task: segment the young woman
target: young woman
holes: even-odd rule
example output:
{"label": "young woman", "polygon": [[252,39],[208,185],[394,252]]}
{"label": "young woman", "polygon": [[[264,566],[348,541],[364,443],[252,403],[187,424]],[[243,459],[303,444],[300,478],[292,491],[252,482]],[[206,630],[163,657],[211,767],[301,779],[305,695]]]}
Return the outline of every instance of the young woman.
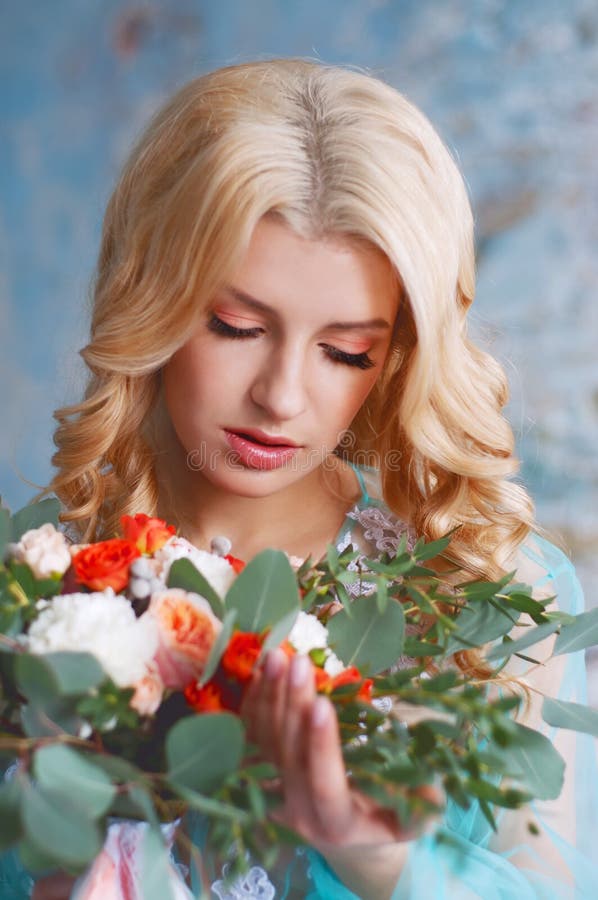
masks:
{"label": "young woman", "polygon": [[[434,538],[459,525],[449,549],[467,575],[494,577],[514,568],[541,592],[557,593],[561,608],[578,613],[582,597],[570,563],[548,542],[534,535],[533,507],[523,487],[509,479],[517,470],[511,430],[501,413],[508,391],[498,363],[467,340],[466,314],[474,296],[473,225],[466,189],[454,161],[426,118],[393,88],[365,74],[289,58],[229,67],[191,81],[158,112],[130,156],[108,206],[98,266],[90,343],[81,352],[92,374],[83,402],[57,412],[55,476],[49,488],[65,503],[64,521],[79,541],[112,536],[122,515],[142,511],[163,516],[201,549],[217,534],[228,535],[235,556],[247,559],[264,548],[277,547],[295,556],[322,556],[328,543],[353,544],[370,557],[394,548],[405,529]],[[598,792],[591,739],[555,737],[568,761],[566,786],[558,801],[503,816],[495,836],[476,805],[466,812],[449,804],[444,819],[415,834],[350,787],[343,766],[335,718],[327,699],[317,698],[306,661],[273,651],[252,686],[243,714],[251,737],[282,770],[281,817],[304,837],[306,844],[269,873],[254,865],[244,882],[227,889],[207,846],[214,897],[347,898],[524,898],[588,896],[596,873],[585,854],[598,804],[584,801]],[[578,653],[561,666],[554,661],[525,674],[532,698],[527,721],[537,728],[542,690],[583,701],[583,661]],[[35,886],[36,898],[59,896],[65,886],[48,880]],[[527,830],[530,817],[542,824],[539,837]],[[461,665],[476,665],[465,653]]]}

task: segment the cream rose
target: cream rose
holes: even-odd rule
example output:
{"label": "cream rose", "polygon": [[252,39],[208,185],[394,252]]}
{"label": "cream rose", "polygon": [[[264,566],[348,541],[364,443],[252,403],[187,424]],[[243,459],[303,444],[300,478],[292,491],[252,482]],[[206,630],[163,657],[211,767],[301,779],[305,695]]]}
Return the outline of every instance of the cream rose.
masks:
{"label": "cream rose", "polygon": [[23,534],[18,543],[10,544],[8,549],[9,555],[19,562],[27,564],[37,578],[42,579],[63,575],[70,566],[71,560],[68,544],[64,535],[51,524],[47,523],[38,528],[29,530]]}

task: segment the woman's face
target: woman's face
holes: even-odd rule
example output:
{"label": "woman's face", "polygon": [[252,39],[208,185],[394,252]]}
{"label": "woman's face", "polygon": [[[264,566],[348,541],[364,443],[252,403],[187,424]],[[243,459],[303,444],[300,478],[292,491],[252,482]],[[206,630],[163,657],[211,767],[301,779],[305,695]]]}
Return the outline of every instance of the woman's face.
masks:
{"label": "woman's face", "polygon": [[[242,496],[264,496],[297,482],[321,465],[336,447],[380,375],[389,346],[399,295],[390,263],[380,251],[340,239],[321,241],[303,239],[282,223],[263,218],[254,231],[248,252],[230,282],[214,297],[195,334],[169,361],[163,372],[166,406],[190,469],[199,472],[215,486]],[[298,445],[296,450],[264,449],[260,443],[237,436],[258,430],[278,442]]]}

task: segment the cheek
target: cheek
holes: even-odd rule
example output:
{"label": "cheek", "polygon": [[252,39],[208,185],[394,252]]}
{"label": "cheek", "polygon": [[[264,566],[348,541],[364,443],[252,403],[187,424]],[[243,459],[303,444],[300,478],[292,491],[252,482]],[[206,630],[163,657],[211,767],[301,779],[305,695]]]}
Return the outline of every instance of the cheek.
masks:
{"label": "cheek", "polygon": [[369,372],[360,377],[339,380],[338,383],[328,381],[322,392],[322,408],[332,427],[337,431],[348,426],[364,403],[376,383],[379,373],[372,374]]}

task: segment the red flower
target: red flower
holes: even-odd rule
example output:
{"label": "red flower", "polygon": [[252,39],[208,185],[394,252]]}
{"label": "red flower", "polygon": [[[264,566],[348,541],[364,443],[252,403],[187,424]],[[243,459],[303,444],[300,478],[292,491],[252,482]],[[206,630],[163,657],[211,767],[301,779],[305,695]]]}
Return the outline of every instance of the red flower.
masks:
{"label": "red flower", "polygon": [[229,709],[224,700],[223,692],[217,683],[210,681],[202,687],[199,687],[195,681],[191,681],[184,689],[184,695],[187,702],[196,712],[217,712],[226,711]]}
{"label": "red flower", "polygon": [[123,515],[120,520],[124,538],[134,543],[140,552],[151,554],[162,547],[176,531],[175,527],[166,524],[164,520],[154,517],[150,517],[144,514],[137,514],[133,516]]}
{"label": "red flower", "polygon": [[337,688],[346,685],[361,684],[354,698],[368,703],[371,699],[373,679],[365,679],[356,666],[351,666],[341,672],[332,679],[331,688],[332,691]]}
{"label": "red flower", "polygon": [[134,543],[128,540],[116,538],[92,544],[79,551],[72,559],[72,564],[77,582],[94,590],[101,591],[111,586],[117,593],[127,585],[129,576],[129,567],[135,558],[140,557],[140,552]]}
{"label": "red flower", "polygon": [[330,693],[332,686],[332,677],[322,668],[315,666],[315,681],[316,691],[320,693]]}
{"label": "red flower", "polygon": [[222,657],[221,664],[223,671],[229,676],[242,683],[246,683],[251,679],[254,668],[262,649],[262,638],[256,633],[236,631],[232,636]]}
{"label": "red flower", "polygon": [[227,553],[224,557],[229,563],[233,568],[236,574],[238,574],[242,571],[245,566],[245,562]]}

